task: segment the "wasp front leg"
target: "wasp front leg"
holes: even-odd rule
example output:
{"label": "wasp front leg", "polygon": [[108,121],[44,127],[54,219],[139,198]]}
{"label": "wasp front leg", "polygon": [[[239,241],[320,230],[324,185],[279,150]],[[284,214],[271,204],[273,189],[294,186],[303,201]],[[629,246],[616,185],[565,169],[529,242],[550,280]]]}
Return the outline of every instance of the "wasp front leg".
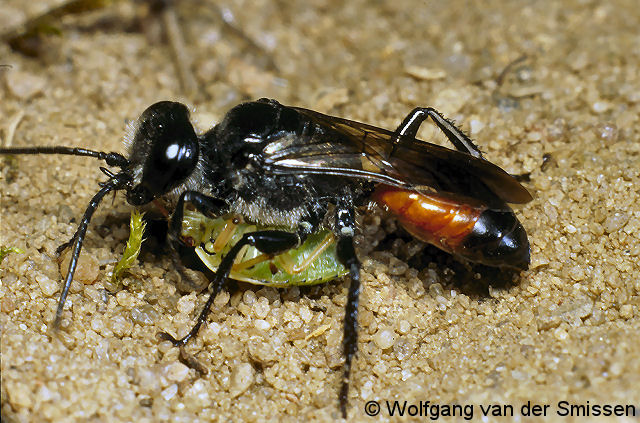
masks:
{"label": "wasp front leg", "polygon": [[184,191],[180,196],[170,220],[169,233],[173,236],[179,239],[181,233],[184,214],[184,204],[189,203],[193,205],[197,211],[208,217],[219,216],[228,210],[228,204],[224,201],[214,197],[211,197],[196,191]]}
{"label": "wasp front leg", "polygon": [[234,262],[241,250],[247,245],[252,246],[264,254],[275,255],[282,253],[299,245],[302,241],[298,233],[294,233],[278,230],[264,230],[245,234],[229,251],[222,260],[212,282],[212,290],[202,311],[201,311],[196,323],[187,335],[177,341],[173,336],[163,332],[159,334],[160,337],[171,342],[176,346],[184,346],[193,337],[198,333],[199,329],[206,320],[210,311],[211,306],[215,298],[227,281]]}
{"label": "wasp front leg", "polygon": [[355,252],[353,238],[355,231],[355,212],[352,205],[343,205],[336,208],[336,230],[338,238],[337,251],[337,257],[348,270],[351,278],[345,311],[344,326],[343,349],[345,360],[342,384],[339,397],[341,413],[345,419],[347,416],[347,411],[349,383],[352,360],[358,348],[358,324],[357,319],[360,288],[360,264]]}

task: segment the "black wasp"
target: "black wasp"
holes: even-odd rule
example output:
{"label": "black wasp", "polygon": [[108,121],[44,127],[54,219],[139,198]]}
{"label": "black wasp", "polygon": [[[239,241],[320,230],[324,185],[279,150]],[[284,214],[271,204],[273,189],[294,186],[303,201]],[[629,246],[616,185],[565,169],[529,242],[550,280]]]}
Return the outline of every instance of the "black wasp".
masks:
{"label": "black wasp", "polygon": [[[238,255],[249,246],[269,258],[299,248],[310,238],[325,230],[333,236],[334,258],[342,264],[350,280],[345,316],[343,347],[345,358],[342,387],[339,396],[341,412],[346,416],[350,369],[357,346],[357,317],[360,286],[360,264],[354,249],[357,209],[373,199],[393,213],[404,227],[416,237],[469,261],[500,267],[527,268],[529,263],[529,245],[526,232],[506,203],[524,203],[531,200],[530,194],[515,178],[482,157],[480,151],[462,131],[432,108],[415,108],[394,131],[326,115],[307,109],[284,106],[274,100],[261,99],[238,105],[228,112],[223,121],[202,135],[197,135],[191,123],[187,107],[180,103],[165,101],[154,104],[144,111],[135,125],[128,156],[69,147],[1,148],[0,154],[62,154],[95,157],[118,169],[114,172],[101,168],[108,178],[91,200],[73,237],[66,245],[73,245],[69,269],[60,298],[54,323],[58,326],[90,218],[102,199],[111,191],[125,190],[128,203],[137,207],[161,198],[173,209],[168,228],[174,239],[183,240],[181,233],[187,203],[205,217],[239,216],[259,229],[246,232],[228,249],[217,266],[210,295],[194,326],[184,338],[177,340],[167,333],[161,336],[177,346],[185,345],[206,320],[213,301],[228,279]],[[454,146],[453,150],[415,139],[419,127],[429,116]]]}

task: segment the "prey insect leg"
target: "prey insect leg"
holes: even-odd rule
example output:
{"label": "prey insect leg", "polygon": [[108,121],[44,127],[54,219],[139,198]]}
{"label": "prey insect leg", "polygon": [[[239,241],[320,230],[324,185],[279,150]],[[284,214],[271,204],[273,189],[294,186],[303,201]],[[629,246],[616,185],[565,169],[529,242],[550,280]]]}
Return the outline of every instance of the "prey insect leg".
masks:
{"label": "prey insect leg", "polygon": [[341,262],[349,271],[351,282],[349,288],[347,302],[345,310],[344,326],[343,349],[345,360],[343,378],[342,384],[339,396],[340,406],[342,416],[346,419],[347,413],[349,382],[352,360],[358,348],[358,324],[357,320],[358,310],[358,304],[360,289],[360,265],[354,249],[353,237],[355,230],[355,212],[353,206],[349,205],[343,205],[336,208],[336,232],[338,233],[337,254],[338,258]]}
{"label": "prey insect leg", "polygon": [[178,238],[181,232],[184,213],[184,204],[187,202],[193,204],[199,212],[207,216],[218,216],[226,209],[227,203],[222,200],[208,196],[196,191],[184,191],[179,198],[173,214],[171,217],[169,229],[170,233]]}
{"label": "prey insect leg", "polygon": [[198,318],[196,323],[187,335],[181,339],[177,340],[172,336],[162,331],[159,335],[162,339],[170,341],[176,346],[184,346],[193,337],[198,333],[199,329],[206,320],[210,311],[210,308],[215,298],[224,285],[228,278],[234,262],[237,256],[245,245],[253,246],[262,253],[273,255],[286,251],[299,245],[301,241],[298,234],[279,230],[264,230],[245,234],[229,251],[222,260],[219,266],[212,283],[213,287],[205,305]]}
{"label": "prey insect leg", "polygon": [[394,134],[394,145],[398,143],[401,137],[415,138],[422,123],[428,118],[429,116],[455,147],[459,151],[467,153],[478,158],[483,158],[482,154],[479,148],[472,142],[470,138],[454,125],[454,123],[442,116],[438,111],[431,107],[423,108],[418,107],[412,110],[398,127]]}

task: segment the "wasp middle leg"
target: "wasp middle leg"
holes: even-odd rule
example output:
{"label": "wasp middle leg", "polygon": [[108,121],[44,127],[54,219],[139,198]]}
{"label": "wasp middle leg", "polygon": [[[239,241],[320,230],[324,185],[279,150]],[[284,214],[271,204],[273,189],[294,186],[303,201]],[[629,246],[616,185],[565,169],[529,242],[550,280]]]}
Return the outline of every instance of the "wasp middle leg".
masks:
{"label": "wasp middle leg", "polygon": [[339,396],[340,408],[343,418],[347,418],[347,411],[349,383],[352,360],[358,348],[358,324],[357,319],[360,288],[360,264],[355,252],[353,237],[356,225],[354,207],[350,204],[343,204],[336,207],[336,230],[338,238],[337,255],[342,264],[348,269],[351,281],[350,283],[345,311],[344,326],[343,349],[345,360],[342,384]]}

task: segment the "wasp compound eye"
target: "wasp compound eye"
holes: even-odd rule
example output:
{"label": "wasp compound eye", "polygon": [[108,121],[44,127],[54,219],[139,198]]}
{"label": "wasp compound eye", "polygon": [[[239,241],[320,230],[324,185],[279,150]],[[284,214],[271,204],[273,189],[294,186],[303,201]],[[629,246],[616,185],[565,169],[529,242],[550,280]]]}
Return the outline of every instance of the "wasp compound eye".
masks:
{"label": "wasp compound eye", "polygon": [[199,140],[189,119],[189,110],[181,103],[164,101],[152,105],[143,113],[138,121],[131,152],[132,169],[134,174],[142,174],[138,185],[130,194],[131,204],[143,204],[158,196],[162,195],[179,185],[192,174],[197,164],[199,155]]}

